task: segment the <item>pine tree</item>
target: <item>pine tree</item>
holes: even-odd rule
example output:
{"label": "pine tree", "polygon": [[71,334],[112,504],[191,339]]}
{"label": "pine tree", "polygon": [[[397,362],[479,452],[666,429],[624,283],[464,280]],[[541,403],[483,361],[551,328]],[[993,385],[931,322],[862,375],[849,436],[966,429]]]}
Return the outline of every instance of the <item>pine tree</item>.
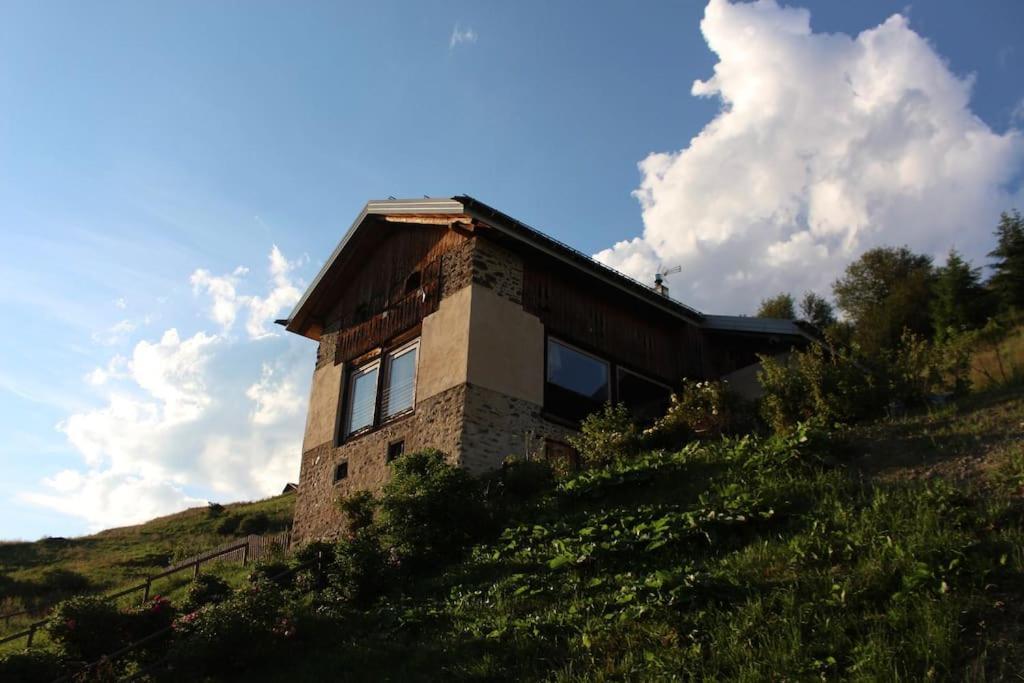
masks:
{"label": "pine tree", "polygon": [[986,313],[982,304],[984,296],[984,290],[981,284],[980,268],[973,268],[969,262],[964,260],[956,250],[951,249],[947,258],[946,264],[936,270],[931,308],[932,321],[937,337],[942,338],[950,329],[957,330],[974,328],[983,322]]}
{"label": "pine tree", "polygon": [[994,272],[989,283],[999,299],[1000,307],[1003,312],[1013,309],[1024,309],[1024,220],[1018,210],[1014,209],[1011,213],[1004,212],[1001,216],[999,225],[996,230],[997,247],[987,255],[995,260],[990,264]]}

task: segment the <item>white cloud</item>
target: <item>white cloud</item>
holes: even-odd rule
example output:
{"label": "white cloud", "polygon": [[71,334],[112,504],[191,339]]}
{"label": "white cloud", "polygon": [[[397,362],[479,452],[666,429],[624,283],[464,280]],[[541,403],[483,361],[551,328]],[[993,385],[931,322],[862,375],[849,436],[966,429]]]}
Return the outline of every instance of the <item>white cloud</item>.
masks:
{"label": "white cloud", "polygon": [[125,310],[127,307],[127,303],[125,297],[120,297],[114,301],[115,307],[121,310]]}
{"label": "white cloud", "polygon": [[204,269],[198,269],[189,277],[195,294],[206,292],[210,298],[209,317],[220,325],[225,332],[232,328],[240,312],[245,311],[247,315],[245,329],[250,338],[257,339],[276,335],[269,327],[277,316],[288,311],[301,297],[301,291],[290,275],[293,270],[303,263],[303,259],[289,262],[275,244],[269,255],[270,291],[265,297],[239,294],[238,288],[242,280],[249,272],[247,268],[239,267],[229,274],[216,276]]}
{"label": "white cloud", "polygon": [[449,45],[449,49],[453,49],[460,44],[472,44],[476,43],[478,39],[478,35],[474,29],[468,26],[464,28],[457,22],[453,28],[450,38]]}
{"label": "white cloud", "polygon": [[297,414],[303,408],[303,400],[299,392],[296,379],[291,377],[275,378],[281,371],[276,371],[270,363],[264,363],[260,379],[246,390],[246,396],[256,404],[251,416],[252,423],[258,425],[267,425],[276,423],[283,419]]}
{"label": "white cloud", "polygon": [[133,523],[203,502],[202,496],[214,495],[222,500],[249,499],[277,493],[286,481],[294,481],[298,471],[308,378],[313,348],[302,339],[281,337],[255,344],[251,340],[267,338],[266,321],[299,298],[290,276],[297,264],[287,260],[275,246],[270,253],[270,281],[265,294],[239,295],[235,286],[248,271],[240,267],[227,276],[214,276],[199,270],[190,278],[194,287],[211,294],[210,318],[223,326],[230,310],[247,315],[245,338],[235,338],[225,328],[217,332],[198,331],[183,337],[176,328],[167,329],[158,339],[137,341],[129,357],[117,355],[84,377],[102,397],[99,406],[73,412],[58,427],[83,459],[83,469],[64,469],[41,482],[40,490],[23,493],[21,499],[87,520],[92,528]]}
{"label": "white cloud", "polygon": [[719,57],[711,78],[693,83],[693,95],[720,98],[721,112],[682,150],[651,154],[639,164],[643,179],[635,194],[642,206],[643,236],[618,243],[595,258],[649,283],[658,264],[683,266],[671,282],[673,296],[703,309],[719,312],[750,312],[762,297],[782,290],[830,292],[830,284],[846,264],[868,248],[884,244],[902,244],[938,256],[952,245],[979,261],[988,249],[998,213],[1021,199],[1020,187],[1010,187],[1024,163],[1024,139],[1018,130],[997,134],[969,110],[972,78],[958,78],[931,45],[912,30],[903,16],[896,15],[855,37],[811,32],[809,11],[782,7],[772,0],[741,4],[710,0],[700,27],[709,47]]}
{"label": "white cloud", "polygon": [[113,346],[122,343],[127,340],[128,336],[138,328],[136,322],[126,319],[118,322],[106,329],[92,335],[93,341],[106,346]]}

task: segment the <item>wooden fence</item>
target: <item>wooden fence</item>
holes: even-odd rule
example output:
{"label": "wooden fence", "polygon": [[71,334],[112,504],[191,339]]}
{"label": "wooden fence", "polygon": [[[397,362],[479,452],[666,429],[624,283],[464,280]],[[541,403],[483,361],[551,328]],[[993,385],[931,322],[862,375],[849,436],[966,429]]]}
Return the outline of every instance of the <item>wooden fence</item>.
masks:
{"label": "wooden fence", "polygon": [[[288,553],[290,541],[290,529],[282,532],[263,536],[251,535],[244,540],[232,542],[175,564],[163,572],[147,577],[144,582],[104,596],[105,600],[114,600],[138,592],[142,593],[141,604],[148,601],[155,581],[189,570],[195,578],[200,574],[200,565],[231,561],[237,561],[243,566],[251,562],[257,562],[279,552]],[[36,632],[48,622],[48,617],[29,624],[27,628],[13,634],[0,638],[0,645],[25,638],[27,648],[31,648]],[[9,624],[10,618],[31,612],[33,610],[23,610],[0,616],[4,621]]]}

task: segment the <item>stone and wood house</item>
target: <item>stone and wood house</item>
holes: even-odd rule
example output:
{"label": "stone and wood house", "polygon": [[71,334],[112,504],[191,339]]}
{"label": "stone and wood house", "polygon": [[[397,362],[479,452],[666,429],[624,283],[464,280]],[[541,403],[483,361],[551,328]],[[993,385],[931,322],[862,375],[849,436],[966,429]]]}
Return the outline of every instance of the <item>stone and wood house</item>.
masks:
{"label": "stone and wood house", "polygon": [[337,535],[341,520],[336,501],[349,491],[379,488],[389,477],[389,462],[407,452],[431,446],[445,452],[452,461],[477,474],[497,469],[509,455],[553,458],[573,457],[566,440],[583,417],[609,401],[626,405],[642,422],[660,414],[682,378],[709,379],[733,374],[741,388],[751,381],[757,353],[780,354],[811,339],[811,331],[802,322],[706,315],[668,297],[666,289],[646,286],[472,198],[461,195],[450,199],[369,201],[283,325],[287,330],[318,341],[298,486],[293,536],[300,541]]}

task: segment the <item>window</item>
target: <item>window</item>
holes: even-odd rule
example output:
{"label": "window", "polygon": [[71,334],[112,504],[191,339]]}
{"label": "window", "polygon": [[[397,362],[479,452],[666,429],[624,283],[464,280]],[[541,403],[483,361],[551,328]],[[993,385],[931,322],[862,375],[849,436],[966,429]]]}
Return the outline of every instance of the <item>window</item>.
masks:
{"label": "window", "polygon": [[401,456],[404,452],[404,440],[399,440],[389,444],[387,449],[386,462],[391,462]]}
{"label": "window", "polygon": [[666,412],[670,403],[671,389],[666,385],[645,378],[640,375],[620,367],[617,372],[618,388],[618,401],[628,408],[639,424],[646,425],[652,423]]}
{"label": "window", "polygon": [[379,369],[379,363],[375,362],[355,370],[351,375],[349,380],[348,395],[344,425],[344,435],[347,436],[371,426],[375,423],[377,384]]}
{"label": "window", "polygon": [[406,280],[404,290],[406,294],[408,294],[420,289],[422,277],[420,271],[418,270],[410,274]]}
{"label": "window", "polygon": [[609,387],[609,365],[606,361],[549,337],[547,349],[547,365],[545,395],[545,407],[556,415],[571,420],[581,420],[587,415],[599,409],[601,405],[610,400]]}
{"label": "window", "polygon": [[347,461],[342,461],[341,463],[337,464],[334,471],[334,475],[333,480],[335,484],[347,478],[348,474],[348,466]]}
{"label": "window", "polygon": [[415,387],[418,345],[418,340],[389,353],[386,359],[386,373],[381,402],[383,420],[412,409],[415,401]]}
{"label": "window", "polygon": [[384,357],[350,371],[345,391],[343,420],[339,440],[380,425],[385,421],[412,411],[415,405],[416,372],[419,343],[418,338],[384,354]]}

